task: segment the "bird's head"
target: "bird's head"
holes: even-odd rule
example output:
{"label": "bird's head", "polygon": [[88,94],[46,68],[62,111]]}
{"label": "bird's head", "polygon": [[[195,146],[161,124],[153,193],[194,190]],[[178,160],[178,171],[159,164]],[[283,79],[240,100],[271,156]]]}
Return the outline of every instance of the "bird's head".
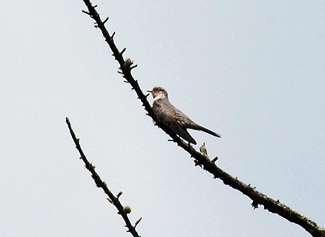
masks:
{"label": "bird's head", "polygon": [[155,87],[151,90],[148,90],[149,93],[150,91],[154,99],[157,97],[162,98],[168,98],[168,94],[167,92],[164,88],[160,87]]}

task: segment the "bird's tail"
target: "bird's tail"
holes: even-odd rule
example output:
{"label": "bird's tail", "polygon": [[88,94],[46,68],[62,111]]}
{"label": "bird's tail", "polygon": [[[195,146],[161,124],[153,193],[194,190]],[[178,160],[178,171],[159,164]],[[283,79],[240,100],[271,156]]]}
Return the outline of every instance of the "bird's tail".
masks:
{"label": "bird's tail", "polygon": [[190,128],[193,128],[191,129],[199,130],[203,131],[217,137],[221,138],[221,135],[214,132],[206,128],[199,125],[196,126]]}

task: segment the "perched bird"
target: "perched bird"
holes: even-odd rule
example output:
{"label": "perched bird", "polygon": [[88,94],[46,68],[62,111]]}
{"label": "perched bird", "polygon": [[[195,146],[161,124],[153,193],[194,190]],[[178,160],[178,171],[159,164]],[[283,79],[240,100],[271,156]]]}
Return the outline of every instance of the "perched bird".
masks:
{"label": "perched bird", "polygon": [[221,137],[220,135],[214,132],[195,123],[182,112],[172,105],[169,101],[167,92],[164,88],[160,87],[155,87],[147,92],[151,92],[153,99],[152,109],[156,116],[159,121],[170,128],[174,132],[187,141],[194,144],[197,144],[193,137],[189,134],[187,130],[188,128],[196,130],[200,130],[210,134],[217,137]]}
{"label": "perched bird", "polygon": [[209,158],[205,144],[205,143],[204,141],[200,148],[200,154],[205,157],[209,160],[211,159]]}

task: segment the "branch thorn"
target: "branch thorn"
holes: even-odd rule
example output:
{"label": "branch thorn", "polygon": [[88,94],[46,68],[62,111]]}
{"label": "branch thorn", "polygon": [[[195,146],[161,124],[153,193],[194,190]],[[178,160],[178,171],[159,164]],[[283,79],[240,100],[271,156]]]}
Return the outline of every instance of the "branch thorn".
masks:
{"label": "branch thorn", "polygon": [[120,53],[121,56],[126,50],[126,48],[124,48]]}
{"label": "branch thorn", "polygon": [[109,17],[105,17],[107,18],[103,21],[103,25],[104,24],[108,21]]}
{"label": "branch thorn", "polygon": [[135,223],[134,228],[136,228],[136,227],[140,222],[142,219],[142,217],[138,219]]}
{"label": "branch thorn", "polygon": [[90,16],[90,13],[84,10],[82,10],[82,12]]}
{"label": "branch thorn", "polygon": [[115,196],[118,198],[124,193],[121,191]]}

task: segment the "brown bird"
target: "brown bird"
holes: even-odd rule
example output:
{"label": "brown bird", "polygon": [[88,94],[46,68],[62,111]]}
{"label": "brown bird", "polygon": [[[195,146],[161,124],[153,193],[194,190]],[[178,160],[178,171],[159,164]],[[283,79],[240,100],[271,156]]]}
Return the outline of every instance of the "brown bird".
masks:
{"label": "brown bird", "polygon": [[152,108],[157,118],[161,122],[168,127],[174,132],[187,141],[194,144],[197,144],[193,137],[189,134],[187,130],[188,128],[196,130],[200,130],[210,134],[217,137],[221,137],[220,135],[214,132],[195,123],[182,112],[172,105],[169,101],[167,92],[164,88],[160,87],[155,87],[147,92],[152,92],[153,98],[153,103]]}

